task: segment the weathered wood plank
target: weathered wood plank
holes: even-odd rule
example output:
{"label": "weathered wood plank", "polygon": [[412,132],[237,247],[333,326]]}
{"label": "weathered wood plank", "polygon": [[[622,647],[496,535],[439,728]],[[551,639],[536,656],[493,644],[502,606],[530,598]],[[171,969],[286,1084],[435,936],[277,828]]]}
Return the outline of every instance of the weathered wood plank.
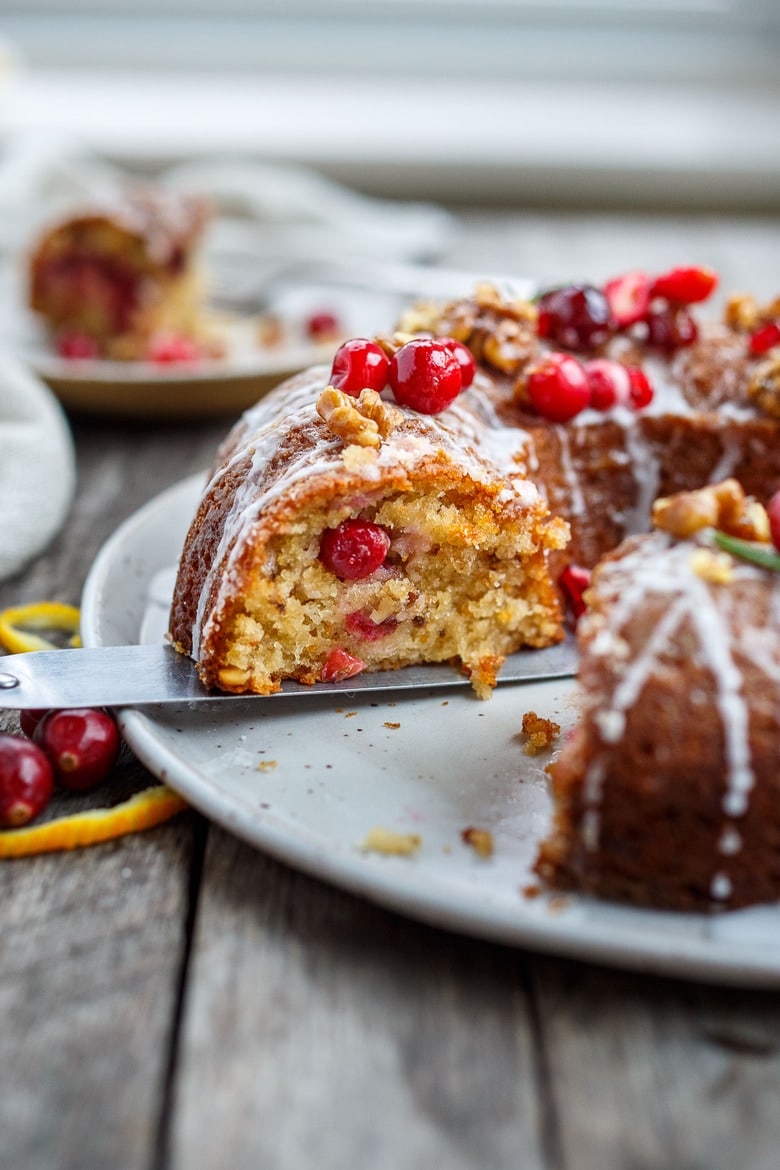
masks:
{"label": "weathered wood plank", "polygon": [[[83,1170],[87,1167],[116,1166],[126,1170],[147,1170],[154,1157],[168,1070],[171,1031],[175,1024],[182,962],[185,955],[193,817],[186,816],[151,832],[76,853],[0,862],[0,1015],[0,1169]],[[205,426],[175,440],[172,435],[84,421],[75,425],[80,482],[73,510],[59,539],[25,572],[0,586],[0,606],[26,601],[60,599],[78,603],[83,579],[100,544],[123,518],[168,483],[195,468],[211,451],[216,436]],[[72,811],[86,805],[115,801],[150,782],[147,771],[127,753],[106,789],[88,796],[58,795],[48,813]],[[16,731],[16,716],[0,714],[0,728]]]}
{"label": "weathered wood plank", "polygon": [[291,872],[222,833],[211,830],[184,1019],[172,1138],[173,1170],[318,1167],[370,1166],[374,1170],[490,1167],[533,1170],[544,1165],[544,1118],[539,1112],[532,1031],[529,1022],[522,954],[484,945],[420,926]]}
{"label": "weathered wood plank", "polygon": [[776,1108],[780,1083],[780,1004],[775,994],[724,989],[613,972],[585,965],[538,959],[533,965],[541,1025],[542,1051],[562,1155],[561,1165],[570,1170],[648,1170],[660,1166],[706,1170],[774,1170],[780,1145],[780,1114]]}

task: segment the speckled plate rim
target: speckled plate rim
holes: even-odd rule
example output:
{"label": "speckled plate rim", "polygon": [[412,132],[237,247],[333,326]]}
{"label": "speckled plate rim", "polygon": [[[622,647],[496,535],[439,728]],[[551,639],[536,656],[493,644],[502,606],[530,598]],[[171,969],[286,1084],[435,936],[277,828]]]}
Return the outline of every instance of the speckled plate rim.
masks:
{"label": "speckled plate rim", "polygon": [[[119,720],[128,743],[151,772],[181,793],[196,809],[239,838],[303,872],[430,925],[504,944],[637,971],[734,986],[780,987],[780,906],[768,906],[710,916],[641,910],[579,897],[542,896],[502,906],[490,901],[488,887],[470,892],[426,881],[412,859],[383,857],[336,848],[326,833],[297,832],[260,807],[251,807],[217,783],[208,765],[197,762],[190,742],[174,749],[166,739],[159,713],[149,709],[121,711]],[[146,607],[145,595],[155,574],[171,564],[171,550],[178,548],[197,499],[203,477],[195,475],[163,492],[123,523],[101,549],[87,577],[82,602],[82,634],[85,645],[106,645],[127,640],[128,603],[134,613],[135,639],[141,637],[137,613]],[[570,695],[573,683],[563,680],[534,685],[533,695]],[[531,874],[517,873],[519,888]],[[117,581],[127,594],[117,597]]]}

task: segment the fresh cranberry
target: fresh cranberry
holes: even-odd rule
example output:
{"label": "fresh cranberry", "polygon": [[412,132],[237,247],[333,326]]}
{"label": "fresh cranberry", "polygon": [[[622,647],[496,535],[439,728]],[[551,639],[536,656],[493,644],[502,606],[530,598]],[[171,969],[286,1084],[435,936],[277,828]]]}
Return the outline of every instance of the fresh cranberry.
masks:
{"label": "fresh cranberry", "polygon": [[647,332],[646,339],[648,346],[670,353],[675,350],[692,344],[698,336],[698,330],[695,321],[685,309],[662,308],[650,312],[645,319]]}
{"label": "fresh cranberry", "polygon": [[663,298],[674,304],[687,305],[705,300],[713,293],[718,283],[718,275],[714,270],[704,267],[691,266],[689,267],[676,267],[654,279],[650,292],[651,298],[656,297]]}
{"label": "fresh cranberry", "polygon": [[389,380],[397,402],[425,414],[437,414],[447,408],[461,392],[463,385],[460,360],[443,340],[420,338],[406,343],[395,353],[390,364]]}
{"label": "fresh cranberry", "polygon": [[614,278],[605,284],[604,291],[612,318],[618,328],[626,328],[643,319],[649,309],[651,282],[645,271],[635,270]]}
{"label": "fresh cranberry", "polygon": [[345,621],[346,627],[350,634],[363,640],[371,642],[380,640],[397,629],[398,621],[394,618],[390,617],[381,622],[375,622],[366,610],[357,610],[347,615]]}
{"label": "fresh cranberry", "polygon": [[93,360],[99,356],[99,346],[95,339],[86,333],[75,331],[70,331],[61,334],[57,339],[57,351],[59,356],[71,360]]}
{"label": "fresh cranberry", "polygon": [[331,385],[354,397],[359,397],[361,391],[366,388],[381,392],[387,383],[390,362],[387,356],[378,344],[364,338],[355,338],[344,342],[337,350],[333,360],[330,378]]}
{"label": "fresh cranberry", "polygon": [[563,569],[559,577],[559,583],[565,595],[575,625],[587,608],[587,604],[584,598],[584,594],[590,584],[591,574],[589,570],[579,565],[571,564]]}
{"label": "fresh cranberry", "polygon": [[27,709],[20,711],[19,716],[20,729],[27,738],[32,738],[36,728],[43,718],[48,714],[50,709]]}
{"label": "fresh cranberry", "polygon": [[148,360],[160,364],[179,364],[192,363],[198,361],[201,355],[197,344],[190,338],[184,335],[165,332],[156,335],[150,339],[147,354]]}
{"label": "fresh cranberry", "polygon": [[749,348],[752,355],[760,357],[776,346],[780,345],[780,321],[771,321],[751,334],[749,341]]}
{"label": "fresh cranberry", "polygon": [[654,396],[654,391],[644,371],[637,367],[626,367],[630,382],[630,390],[629,395],[631,404],[635,410],[640,410],[650,404]]}
{"label": "fresh cranberry", "polygon": [[537,330],[540,337],[548,339],[551,343],[577,351],[598,347],[608,340],[614,328],[609,304],[604,292],[590,285],[573,285],[545,292],[538,300],[538,319]]}
{"label": "fresh cranberry", "polygon": [[463,390],[469,387],[472,383],[476,374],[476,361],[470,349],[462,343],[452,338],[439,339],[456,358],[460,365]]}
{"label": "fresh cranberry", "polygon": [[6,734],[0,734],[0,828],[14,828],[25,824],[42,811],[51,797],[54,788],[52,766],[43,751],[29,740]]}
{"label": "fresh cranberry", "polygon": [[354,676],[365,669],[365,663],[358,658],[339,648],[334,648],[330,653],[320,672],[320,681],[332,682],[341,681]]}
{"label": "fresh cranberry", "polygon": [[771,540],[775,548],[780,552],[780,491],[776,491],[767,504],[767,511],[769,519]]}
{"label": "fresh cranberry", "polygon": [[355,518],[345,520],[335,528],[326,529],[322,534],[319,554],[323,564],[342,580],[354,580],[368,577],[384,563],[390,544],[389,536],[383,528],[371,522]]}
{"label": "fresh cranberry", "polygon": [[618,361],[604,358],[597,358],[583,364],[591,394],[591,404],[596,410],[605,411],[617,405],[629,405],[631,385],[628,369]]}
{"label": "fresh cranberry", "polygon": [[116,723],[108,713],[99,709],[77,708],[52,711],[40,722],[34,734],[34,740],[49,758],[57,783],[64,788],[75,791],[91,789],[101,783],[113,769],[119,753],[120,739]]}
{"label": "fresh cranberry", "polygon": [[335,338],[342,331],[340,321],[334,313],[326,311],[311,314],[306,321],[306,331],[309,337],[315,340]]}
{"label": "fresh cranberry", "polygon": [[551,353],[532,369],[527,378],[528,396],[533,407],[543,418],[556,422],[565,422],[573,418],[590,404],[591,393],[584,367],[578,360],[570,355],[559,353]]}

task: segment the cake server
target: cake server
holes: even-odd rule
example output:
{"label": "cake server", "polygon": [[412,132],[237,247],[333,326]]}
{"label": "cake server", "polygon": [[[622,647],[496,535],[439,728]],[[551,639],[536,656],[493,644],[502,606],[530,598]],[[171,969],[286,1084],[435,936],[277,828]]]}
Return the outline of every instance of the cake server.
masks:
{"label": "cake server", "polygon": [[[466,676],[448,664],[433,664],[360,674],[340,682],[320,683],[310,686],[287,680],[280,691],[270,696],[238,695],[206,689],[199,679],[193,661],[164,645],[132,645],[28,652],[0,657],[0,708],[10,709],[88,707],[131,707],[150,704],[216,703],[239,699],[246,701],[277,701],[288,697],[313,698],[336,694],[361,695],[470,685]],[[523,650],[508,657],[499,675],[499,683],[538,681],[569,677],[576,673],[576,652],[573,638],[567,638],[563,643],[541,650]]]}

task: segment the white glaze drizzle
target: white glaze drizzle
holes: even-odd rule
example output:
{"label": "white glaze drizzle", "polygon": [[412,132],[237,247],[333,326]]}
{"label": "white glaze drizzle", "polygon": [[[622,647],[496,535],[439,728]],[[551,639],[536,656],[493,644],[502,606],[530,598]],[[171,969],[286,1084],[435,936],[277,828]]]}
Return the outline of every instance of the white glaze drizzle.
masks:
{"label": "white glaze drizzle", "polygon": [[[744,815],[754,782],[749,737],[749,712],[742,691],[742,679],[734,657],[735,644],[729,619],[732,594],[727,586],[711,587],[692,571],[690,562],[693,546],[689,543],[672,544],[670,539],[658,534],[621,559],[601,566],[601,583],[612,601],[609,627],[600,627],[591,644],[591,652],[608,658],[619,671],[623,655],[615,652],[623,641],[621,634],[650,596],[668,598],[668,608],[633,662],[627,662],[609,700],[609,706],[594,717],[605,748],[591,760],[583,786],[584,809],[581,833],[586,849],[597,850],[600,836],[600,811],[609,745],[617,740],[624,731],[627,712],[640,697],[645,682],[660,665],[662,653],[685,621],[696,634],[699,658],[715,680],[715,701],[719,712],[725,747],[726,786],[722,804],[725,821],[717,844],[722,857],[734,856],[742,846],[741,836],[731,821]],[[770,573],[769,623],[739,631],[739,651],[771,680],[780,681],[780,575]],[[712,896],[717,899],[727,899],[732,889],[727,873],[720,871],[713,875]],[[734,581],[768,576],[764,571],[746,564],[734,564]]]}

